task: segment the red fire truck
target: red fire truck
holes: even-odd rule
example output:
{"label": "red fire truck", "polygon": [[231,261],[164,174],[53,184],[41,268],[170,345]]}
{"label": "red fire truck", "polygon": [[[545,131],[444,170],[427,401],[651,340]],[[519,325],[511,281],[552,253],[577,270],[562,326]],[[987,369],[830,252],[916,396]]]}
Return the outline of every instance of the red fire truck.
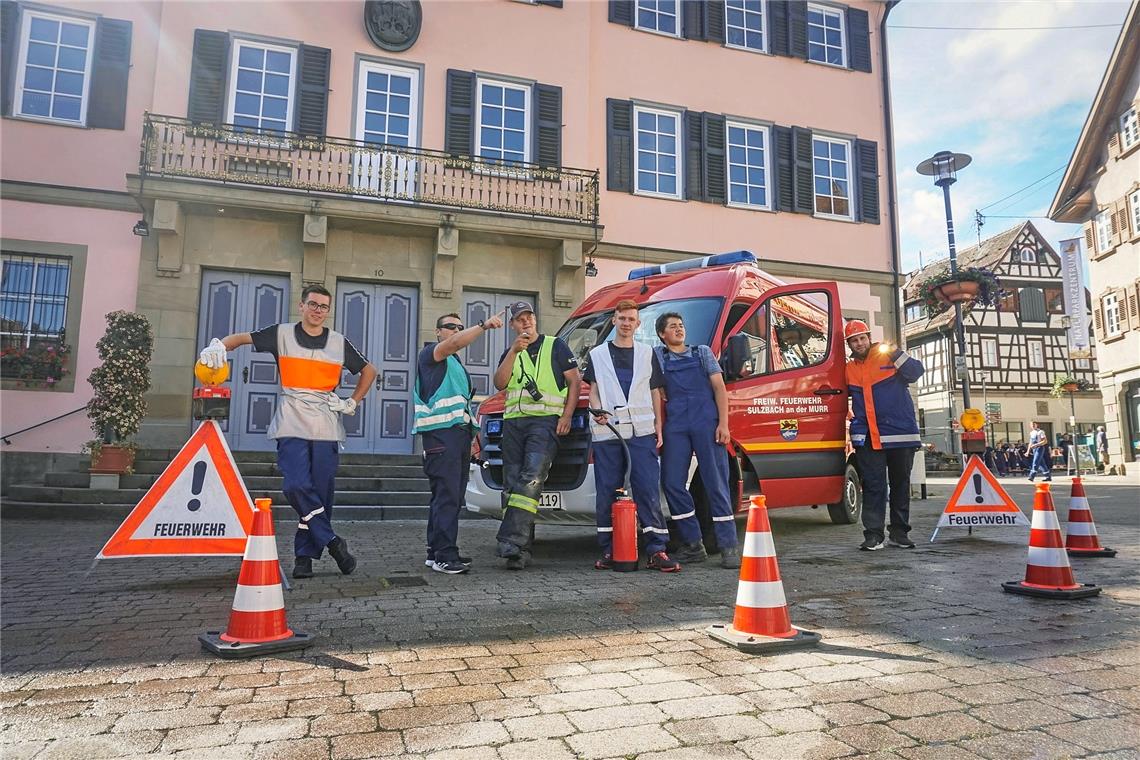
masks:
{"label": "red fire truck", "polygon": [[[688,343],[709,345],[724,367],[730,414],[730,492],[738,496],[738,512],[746,509],[749,495],[765,493],[769,508],[826,505],[833,522],[843,524],[857,522],[861,509],[860,477],[846,445],[847,395],[844,373],[845,347],[837,283],[815,282],[787,285],[761,270],[751,252],[739,251],[632,270],[626,281],[599,289],[580,305],[556,334],[568,343],[583,367],[591,348],[613,337],[611,318],[616,302],[629,298],[640,304],[641,325],[635,338],[649,345],[660,344],[653,327],[659,314],[676,311],[684,318]],[[540,501],[539,523],[594,523],[595,503],[587,412],[588,388],[583,390],[570,434],[563,438]],[[466,496],[468,510],[500,517],[503,476],[501,449],[503,393],[488,398],[479,408],[480,465],[473,465]],[[705,536],[713,534],[700,474],[693,461],[690,485]]]}

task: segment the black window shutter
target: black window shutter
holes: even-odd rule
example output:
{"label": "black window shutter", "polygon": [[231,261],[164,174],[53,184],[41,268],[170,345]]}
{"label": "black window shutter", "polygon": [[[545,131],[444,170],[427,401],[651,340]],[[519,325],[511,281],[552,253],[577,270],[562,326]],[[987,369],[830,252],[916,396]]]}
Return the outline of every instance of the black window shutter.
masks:
{"label": "black window shutter", "polygon": [[95,45],[92,61],[92,74],[87,112],[87,127],[121,130],[125,129],[125,117],[132,38],[132,21],[100,18],[96,25]]}
{"label": "black window shutter", "polygon": [[331,54],[331,50],[326,48],[302,45],[299,51],[298,70],[299,74],[296,89],[296,109],[294,130],[299,134],[310,137],[322,137],[326,134],[327,120],[327,108]]}
{"label": "black window shutter", "polygon": [[855,8],[846,8],[846,23],[848,38],[848,65],[853,70],[867,72],[872,72],[872,61],[869,36],[869,20],[867,11]]}
{"label": "black window shutter", "polygon": [[536,5],[542,5],[560,8],[563,7],[563,0],[534,0]]}
{"label": "black window shutter", "polygon": [[855,140],[856,175],[858,182],[857,189],[856,220],[876,224],[880,224],[880,211],[877,145],[875,141]]}
{"label": "black window shutter", "polygon": [[810,214],[814,212],[814,186],[812,144],[812,133],[808,128],[792,127],[792,137],[794,152],[794,210],[799,213],[806,213]]}
{"label": "black window shutter", "polygon": [[633,0],[609,0],[608,17],[609,22],[632,27],[634,23],[634,4]]}
{"label": "black window shutter", "polygon": [[703,114],[703,126],[705,165],[704,188],[704,200],[714,203],[725,204],[727,199],[725,118],[721,115],[707,112]]}
{"label": "black window shutter", "polygon": [[776,55],[789,56],[788,27],[788,0],[769,0],[767,21],[768,27],[768,37],[769,53]]}
{"label": "black window shutter", "polygon": [[682,37],[686,39],[701,40],[706,40],[705,13],[705,0],[681,0],[681,7]]}
{"label": "black window shutter", "polygon": [[12,113],[12,101],[14,89],[14,81],[16,65],[15,57],[18,46],[19,12],[19,5],[11,0],[3,0],[0,4],[0,83],[2,91],[0,95],[3,115],[8,115]]}
{"label": "black window shutter", "polygon": [[472,156],[474,152],[474,141],[475,77],[472,72],[448,69],[446,81],[446,109],[444,150],[454,156]]}
{"label": "black window shutter", "polygon": [[688,199],[702,201],[707,199],[704,193],[705,181],[704,125],[701,111],[686,111],[683,116],[685,173],[684,180],[684,197]]}
{"label": "black window shutter", "polygon": [[794,154],[791,127],[775,126],[772,129],[774,148],[774,175],[775,185],[771,192],[775,200],[774,207],[781,211],[795,211],[794,197]]}
{"label": "black window shutter", "polygon": [[633,178],[633,158],[634,148],[632,119],[633,115],[632,103],[624,100],[607,99],[607,190],[632,192],[634,187]]}
{"label": "black window shutter", "polygon": [[533,161],[545,168],[558,168],[561,164],[562,88],[555,85],[535,84],[533,89],[534,109],[534,130]]}
{"label": "black window shutter", "polygon": [[202,29],[195,29],[190,78],[189,99],[186,118],[194,122],[221,123],[224,117],[226,70],[229,48],[229,37],[227,33]]}
{"label": "black window shutter", "polygon": [[709,41],[724,44],[726,40],[725,5],[724,0],[707,0],[703,3],[704,13],[704,19],[705,39]]}
{"label": "black window shutter", "polygon": [[787,12],[788,55],[792,56],[807,59],[808,55],[806,4],[803,0],[791,0],[786,4]]}

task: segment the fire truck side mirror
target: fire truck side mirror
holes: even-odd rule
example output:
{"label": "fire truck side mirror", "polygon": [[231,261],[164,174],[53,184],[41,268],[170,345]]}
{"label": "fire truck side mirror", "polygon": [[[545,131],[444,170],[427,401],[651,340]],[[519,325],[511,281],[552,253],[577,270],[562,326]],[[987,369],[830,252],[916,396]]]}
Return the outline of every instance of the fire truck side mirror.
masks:
{"label": "fire truck side mirror", "polygon": [[743,378],[745,365],[750,359],[751,355],[748,335],[739,333],[729,337],[722,353],[720,363],[725,375],[725,380],[729,381]]}

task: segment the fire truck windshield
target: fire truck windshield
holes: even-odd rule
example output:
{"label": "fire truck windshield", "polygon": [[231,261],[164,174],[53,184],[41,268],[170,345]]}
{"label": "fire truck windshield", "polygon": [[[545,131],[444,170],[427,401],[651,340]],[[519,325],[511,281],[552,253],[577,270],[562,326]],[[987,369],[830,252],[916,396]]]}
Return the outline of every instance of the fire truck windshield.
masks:
{"label": "fire truck windshield", "polygon": [[[635,334],[635,340],[654,347],[661,342],[655,332],[655,322],[660,315],[673,312],[680,314],[684,322],[686,330],[686,342],[691,345],[709,344],[723,305],[723,299],[718,297],[680,299],[651,303],[640,307],[641,324]],[[572,318],[558,331],[558,336],[566,342],[577,358],[580,369],[584,370],[588,362],[588,352],[595,346],[613,338],[615,329],[611,319],[614,311],[609,310]]]}

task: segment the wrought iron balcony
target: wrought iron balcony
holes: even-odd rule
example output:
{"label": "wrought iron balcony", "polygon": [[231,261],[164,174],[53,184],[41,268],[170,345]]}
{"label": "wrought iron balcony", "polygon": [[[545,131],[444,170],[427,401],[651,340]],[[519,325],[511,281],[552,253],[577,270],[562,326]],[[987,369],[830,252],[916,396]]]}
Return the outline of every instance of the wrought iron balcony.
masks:
{"label": "wrought iron balcony", "polygon": [[506,164],[474,157],[457,157],[444,152],[329,137],[314,138],[286,132],[266,134],[231,125],[205,125],[177,117],[146,114],[139,173],[146,178],[182,178],[239,185],[262,186],[309,193],[329,193],[347,197],[426,206],[478,210],[562,220],[594,225],[598,218],[598,171],[523,163]]}

